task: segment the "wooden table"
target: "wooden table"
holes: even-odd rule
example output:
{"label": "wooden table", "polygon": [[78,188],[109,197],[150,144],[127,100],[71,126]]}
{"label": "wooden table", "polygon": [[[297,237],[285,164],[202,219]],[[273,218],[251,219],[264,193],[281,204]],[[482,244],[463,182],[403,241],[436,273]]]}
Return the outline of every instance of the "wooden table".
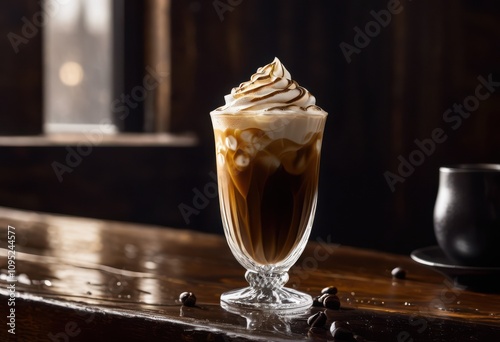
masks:
{"label": "wooden table", "polygon": [[[328,327],[332,321],[343,321],[354,333],[372,341],[500,341],[500,295],[479,293],[454,288],[451,282],[438,273],[414,262],[408,257],[330,244],[336,232],[320,241],[310,242],[303,255],[291,271],[288,285],[316,296],[324,286],[334,284],[338,289],[342,306],[340,310],[326,310],[328,320],[326,328],[309,330],[306,322],[307,316],[321,309],[313,308],[307,313],[290,317],[251,315],[241,316],[227,312],[219,306],[219,295],[226,290],[245,286],[244,270],[233,258],[222,236],[208,235],[195,232],[89,219],[59,216],[0,208],[1,271],[0,282],[0,341],[37,341],[324,341],[333,340]],[[15,267],[16,283],[9,281],[7,232],[9,225],[15,228]],[[193,291],[198,299],[196,307],[180,306],[177,296],[184,291]],[[393,280],[390,271],[397,266],[405,268],[408,276],[403,280]],[[15,308],[15,336],[9,332],[9,310]],[[7,305],[15,288],[15,307]]]}

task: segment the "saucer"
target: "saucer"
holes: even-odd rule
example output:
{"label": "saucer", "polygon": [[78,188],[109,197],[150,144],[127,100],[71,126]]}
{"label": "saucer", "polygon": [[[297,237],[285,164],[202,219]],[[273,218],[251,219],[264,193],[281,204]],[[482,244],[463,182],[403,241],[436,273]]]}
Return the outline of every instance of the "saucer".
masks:
{"label": "saucer", "polygon": [[431,246],[412,251],[410,255],[412,259],[416,262],[434,269],[438,271],[454,281],[456,286],[473,290],[484,292],[500,292],[500,267],[484,267],[466,266],[454,264],[444,253],[439,246]]}

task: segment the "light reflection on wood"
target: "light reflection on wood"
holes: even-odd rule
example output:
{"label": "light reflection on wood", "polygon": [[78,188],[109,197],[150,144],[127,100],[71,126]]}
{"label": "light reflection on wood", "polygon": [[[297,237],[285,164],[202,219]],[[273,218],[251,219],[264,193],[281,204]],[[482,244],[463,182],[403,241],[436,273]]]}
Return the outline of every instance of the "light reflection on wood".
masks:
{"label": "light reflection on wood", "polygon": [[[229,289],[245,286],[244,269],[235,261],[222,237],[187,231],[114,222],[40,214],[0,208],[0,234],[3,242],[8,224],[15,226],[19,235],[23,231],[28,233],[27,241],[16,246],[18,275],[24,274],[24,281],[17,284],[18,303],[46,309],[55,314],[60,306],[83,306],[106,315],[120,315],[137,319],[151,319],[170,324],[186,324],[196,330],[217,329],[246,337],[247,319],[226,312],[219,307],[219,294]],[[304,253],[290,273],[291,279],[288,285],[315,295],[325,286],[332,284],[338,287],[343,310],[329,313],[329,320],[347,320],[368,338],[382,331],[397,333],[399,329],[409,329],[414,332],[418,327],[409,324],[409,318],[422,319],[433,328],[423,334],[437,333],[450,334],[459,326],[485,334],[500,333],[500,295],[479,293],[454,288],[445,277],[414,262],[407,257],[348,247],[325,246],[317,242],[310,242]],[[290,340],[306,334],[305,316],[297,316],[290,321]],[[181,308],[177,300],[180,293],[187,290],[196,293],[198,308]],[[7,293],[5,248],[0,248],[1,261],[0,294],[5,297]],[[306,269],[318,248],[327,248],[331,252],[326,260],[317,262],[318,268]],[[407,269],[408,275],[406,280],[392,280],[390,270],[397,266]],[[256,330],[259,337],[273,336],[271,321]],[[43,331],[43,317],[32,321],[41,323],[32,327]],[[99,324],[107,321],[102,317]],[[18,319],[32,319],[26,316]]]}

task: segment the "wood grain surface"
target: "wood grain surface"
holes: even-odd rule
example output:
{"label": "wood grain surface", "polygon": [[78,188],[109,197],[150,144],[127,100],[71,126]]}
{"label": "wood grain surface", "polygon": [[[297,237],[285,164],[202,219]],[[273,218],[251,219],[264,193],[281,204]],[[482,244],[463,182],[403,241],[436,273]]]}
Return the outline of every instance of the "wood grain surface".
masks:
{"label": "wood grain surface", "polygon": [[[314,296],[325,286],[336,285],[342,306],[340,310],[326,310],[328,320],[325,328],[309,329],[305,319],[320,309],[314,308],[300,315],[284,316],[250,313],[234,314],[221,309],[218,298],[222,292],[246,285],[243,275],[245,271],[234,259],[222,237],[190,231],[46,214],[0,208],[0,308],[0,341],[7,341],[323,341],[333,340],[328,328],[333,321],[343,321],[353,333],[371,341],[497,341],[500,336],[500,294],[475,292],[453,286],[452,282],[440,274],[416,263],[406,256],[336,245],[334,234],[309,243],[301,258],[291,270],[289,285]],[[15,270],[17,278],[15,285],[15,335],[9,333],[7,323],[9,290],[7,229],[9,225],[15,228]],[[184,307],[177,300],[182,291],[193,291],[198,299],[195,307]],[[406,279],[393,280],[390,271],[398,266],[408,270]]]}

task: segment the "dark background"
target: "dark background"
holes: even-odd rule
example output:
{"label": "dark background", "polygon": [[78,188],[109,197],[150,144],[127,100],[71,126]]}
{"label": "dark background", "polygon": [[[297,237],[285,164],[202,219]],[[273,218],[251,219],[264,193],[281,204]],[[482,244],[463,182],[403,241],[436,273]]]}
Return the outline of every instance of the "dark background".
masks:
{"label": "dark background", "polygon": [[[500,5],[495,1],[400,1],[397,14],[391,15],[391,21],[348,61],[339,46],[342,42],[355,46],[356,26],[364,32],[367,24],[375,20],[372,11],[388,10],[388,1],[308,1],[220,0],[228,9],[219,15],[213,1],[187,1],[173,0],[171,4],[172,62],[171,130],[176,133],[194,132],[200,143],[193,147],[98,147],[60,184],[50,167],[53,160],[63,161],[67,153],[66,146],[0,146],[0,205],[44,211],[148,223],[222,233],[217,198],[209,198],[187,224],[177,207],[182,203],[192,207],[196,189],[201,191],[213,181],[210,172],[214,171],[213,144],[209,111],[223,104],[223,96],[276,56],[283,62],[294,78],[316,96],[317,103],[329,113],[323,148],[318,208],[311,239],[320,237],[338,243],[403,253],[435,243],[432,228],[432,211],[437,189],[439,165],[467,162],[500,163],[500,86],[454,129],[443,118],[444,113],[474,94],[480,76],[500,81]],[[5,135],[41,133],[42,76],[41,37],[40,33],[16,55],[5,38],[8,31],[20,31],[20,17],[40,9],[29,1],[4,1],[0,6],[0,133]],[[397,174],[401,158],[406,159],[419,148],[414,141],[429,139],[436,128],[442,129],[447,137],[391,190],[384,176],[386,172]],[[129,16],[140,16],[141,6],[136,6],[125,18],[126,31],[136,45],[124,48],[138,64],[142,62],[144,21]],[[136,113],[125,126],[134,131],[141,130],[141,113]]]}

